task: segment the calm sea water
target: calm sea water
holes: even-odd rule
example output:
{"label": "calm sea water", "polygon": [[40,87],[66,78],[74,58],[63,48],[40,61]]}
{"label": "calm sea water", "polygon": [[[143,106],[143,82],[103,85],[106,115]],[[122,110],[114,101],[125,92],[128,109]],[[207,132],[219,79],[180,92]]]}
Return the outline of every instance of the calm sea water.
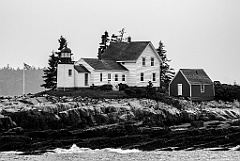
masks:
{"label": "calm sea water", "polygon": [[21,153],[15,152],[0,152],[0,161],[11,161],[15,160],[30,161],[49,161],[91,161],[95,160],[124,161],[132,160],[143,161],[151,160],[162,161],[194,161],[198,160],[205,161],[240,161],[240,151],[235,151],[234,149],[229,151],[212,151],[208,150],[182,151],[157,151],[159,150],[149,152],[145,152],[134,149],[130,150],[112,149],[110,148],[98,150],[93,150],[86,148],[80,148],[74,145],[69,149],[64,149],[56,148],[53,152],[49,152],[39,155],[18,155]]}

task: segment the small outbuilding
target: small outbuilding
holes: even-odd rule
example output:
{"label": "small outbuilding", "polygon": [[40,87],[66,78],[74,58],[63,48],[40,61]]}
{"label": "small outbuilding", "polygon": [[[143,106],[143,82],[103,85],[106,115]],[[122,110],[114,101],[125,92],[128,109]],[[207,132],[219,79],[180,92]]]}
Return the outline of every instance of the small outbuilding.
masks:
{"label": "small outbuilding", "polygon": [[173,79],[172,80],[169,85],[169,94],[170,96],[179,97],[186,97],[194,101],[206,101],[213,100],[215,95],[214,84],[207,74],[205,72],[203,69],[180,69]]}

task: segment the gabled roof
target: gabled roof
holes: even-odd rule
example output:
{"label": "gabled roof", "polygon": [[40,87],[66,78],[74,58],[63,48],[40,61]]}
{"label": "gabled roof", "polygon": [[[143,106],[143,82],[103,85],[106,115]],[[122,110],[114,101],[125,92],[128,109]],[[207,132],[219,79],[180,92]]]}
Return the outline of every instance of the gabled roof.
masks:
{"label": "gabled roof", "polygon": [[125,67],[113,60],[101,60],[94,58],[82,58],[83,60],[93,68],[96,70],[121,70],[128,71]]}
{"label": "gabled roof", "polygon": [[213,84],[212,80],[210,79],[203,69],[180,69],[180,72],[184,75],[188,82],[192,85],[207,84]]}
{"label": "gabled roof", "polygon": [[101,58],[107,60],[123,61],[132,60],[137,60],[140,55],[150,42],[151,41],[139,41],[135,42],[114,42],[110,43],[109,47],[106,50],[102,55]]}
{"label": "gabled roof", "polygon": [[74,68],[78,73],[87,73],[85,72],[90,73],[83,65],[75,65]]}

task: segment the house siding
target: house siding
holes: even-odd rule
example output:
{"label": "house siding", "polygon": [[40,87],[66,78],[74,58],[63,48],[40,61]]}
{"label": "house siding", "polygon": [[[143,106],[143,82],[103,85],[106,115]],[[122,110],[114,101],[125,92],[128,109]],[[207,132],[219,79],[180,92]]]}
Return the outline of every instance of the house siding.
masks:
{"label": "house siding", "polygon": [[192,85],[192,100],[212,100],[214,97],[214,92],[213,87],[214,89],[213,85],[205,85],[205,89],[204,92],[201,92],[200,87],[201,89],[200,85]]}
{"label": "house siding", "polygon": [[[125,79],[127,76],[127,72],[119,71],[110,70],[106,71],[95,71],[94,74],[94,80],[95,84],[93,85],[98,86],[100,86],[105,84],[109,84],[116,85],[120,83],[126,84],[126,81],[122,81],[122,74],[125,74],[126,75]],[[112,74],[111,75],[111,80],[112,81],[108,82],[108,73]],[[118,81],[115,81],[115,74],[119,75],[118,76]],[[100,81],[100,73],[102,73],[102,81]]]}
{"label": "house siding", "polygon": [[[76,70],[75,73],[75,87],[78,88],[84,87],[88,87],[92,84],[89,83],[89,81],[88,82],[88,86],[85,86],[85,75],[86,73],[78,73]],[[89,75],[91,74],[87,73],[88,74],[88,80],[89,80]]]}
{"label": "house siding", "polygon": [[[74,65],[72,64],[58,64],[57,71],[57,88],[73,88],[74,86],[74,80],[75,74]],[[72,70],[72,75],[70,76],[68,75],[68,71],[71,70]]]}
{"label": "house siding", "polygon": [[75,64],[81,64],[92,74],[89,74],[89,86],[92,86],[90,85],[95,84],[95,77],[94,79],[95,72],[93,68],[82,59],[81,59]]}
{"label": "house siding", "polygon": [[123,84],[126,84],[130,86],[134,86],[138,85],[136,83],[136,63],[134,62],[126,62],[123,64],[122,65],[129,70],[128,71],[126,74],[126,82],[123,82]]}
{"label": "house siding", "polygon": [[178,84],[182,84],[182,96],[185,97],[190,97],[190,87],[188,83],[184,77],[181,72],[178,72],[174,79],[174,81],[173,79],[170,85],[170,95],[173,96],[178,96]]}
{"label": "house siding", "polygon": [[[159,87],[160,85],[160,62],[158,58],[150,45],[148,45],[144,50],[143,52],[137,60],[136,63],[136,74],[134,79],[136,80],[136,86],[142,87],[146,87],[147,86],[149,81],[152,81],[154,87]],[[156,73],[156,81],[153,82],[152,79],[152,73]],[[144,73],[144,81],[140,81],[140,74],[143,73]],[[142,66],[142,58],[144,57],[146,61],[145,66]],[[154,66],[151,66],[151,58],[154,58]]]}

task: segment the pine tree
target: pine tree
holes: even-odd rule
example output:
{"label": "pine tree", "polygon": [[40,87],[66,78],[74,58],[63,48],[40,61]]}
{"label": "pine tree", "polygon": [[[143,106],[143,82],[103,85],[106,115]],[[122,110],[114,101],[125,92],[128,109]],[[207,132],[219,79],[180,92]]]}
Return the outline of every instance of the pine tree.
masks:
{"label": "pine tree", "polygon": [[58,47],[59,52],[57,52],[57,53],[59,57],[59,53],[60,54],[62,49],[66,47],[67,47],[67,42],[66,37],[65,39],[62,35],[59,40],[58,38],[59,45],[59,49]]}
{"label": "pine tree", "polygon": [[45,84],[43,84],[40,86],[49,89],[54,89],[56,88],[57,80],[57,66],[59,61],[59,57],[62,49],[67,46],[67,41],[62,35],[59,40],[58,38],[59,45],[58,52],[55,52],[53,51],[49,58],[48,63],[49,67],[48,68],[43,70],[44,74],[44,76],[43,76]]}
{"label": "pine tree", "polygon": [[52,52],[52,53],[49,57],[48,63],[49,67],[46,67],[48,68],[43,70],[44,74],[44,76],[43,76],[45,84],[41,85],[43,87],[47,89],[54,89],[56,88],[57,80],[57,70],[58,56],[56,56],[55,52]]}
{"label": "pine tree", "polygon": [[172,61],[168,59],[166,53],[167,51],[163,48],[165,47],[161,41],[159,43],[159,47],[156,49],[158,53],[162,60],[162,63],[160,67],[160,85],[161,89],[163,87],[167,88],[172,78],[174,77],[175,73],[173,68],[170,68],[169,62]]}
{"label": "pine tree", "polygon": [[99,42],[100,46],[98,49],[98,59],[101,60],[101,56],[104,51],[106,50],[109,45],[109,36],[107,31],[105,31],[104,35],[101,36],[101,40],[100,44]]}

